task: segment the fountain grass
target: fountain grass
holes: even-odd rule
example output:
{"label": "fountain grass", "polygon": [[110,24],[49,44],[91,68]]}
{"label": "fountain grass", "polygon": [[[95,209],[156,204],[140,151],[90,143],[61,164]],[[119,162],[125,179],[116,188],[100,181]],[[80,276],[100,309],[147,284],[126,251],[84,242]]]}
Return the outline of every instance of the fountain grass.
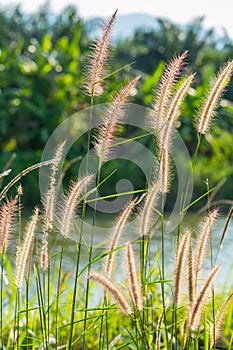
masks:
{"label": "fountain grass", "polygon": [[[19,174],[5,186],[0,194],[1,205],[0,213],[0,345],[2,349],[139,349],[204,349],[219,348],[230,349],[233,341],[232,320],[233,307],[231,290],[219,294],[215,291],[214,282],[217,274],[221,272],[220,266],[212,259],[209,273],[204,278],[200,273],[207,253],[212,254],[212,230],[218,212],[208,210],[202,226],[195,238],[193,226],[184,232],[182,226],[185,209],[181,204],[179,228],[175,231],[176,241],[171,258],[174,262],[174,270],[169,272],[165,258],[165,212],[156,208],[160,198],[164,203],[166,194],[173,186],[170,169],[172,162],[171,152],[174,135],[182,109],[182,102],[187,94],[195,75],[183,76],[181,71],[187,53],[185,52],[168,63],[155,94],[155,100],[149,124],[154,126],[152,134],[157,145],[156,153],[159,161],[159,166],[147,188],[142,190],[143,196],[138,198],[138,191],[131,191],[135,198],[125,207],[117,218],[109,235],[109,247],[101,249],[94,247],[94,240],[98,198],[90,198],[94,205],[90,244],[83,244],[83,227],[90,193],[88,186],[93,178],[86,167],[86,176],[75,180],[60,202],[55,187],[60,183],[56,176],[64,144],[57,149],[52,160],[32,166]],[[113,93],[113,101],[106,113],[105,121],[94,136],[94,147],[99,160],[96,188],[90,192],[97,193],[97,189],[101,186],[100,175],[103,160],[110,157],[119,123],[124,117],[124,108],[138,82],[138,76]],[[90,124],[92,119],[96,96],[103,93],[105,80],[113,73],[106,74],[109,54],[109,34],[116,18],[116,11],[103,28],[103,36],[95,42],[90,58],[85,91],[90,98]],[[42,166],[51,166],[51,172],[47,194],[42,199],[24,230],[21,225],[23,193],[20,185],[15,197],[10,197],[9,192],[21,177]],[[233,61],[229,61],[214,78],[205,96],[195,121],[197,132],[197,145],[192,162],[192,171],[195,172],[195,164],[202,137],[210,129],[217,104],[232,74]],[[78,206],[81,210],[82,225],[79,229],[79,237],[73,240],[74,255],[73,264],[68,271],[65,256],[69,250],[69,238],[76,229],[75,217]],[[133,216],[138,218],[138,238],[131,242],[119,243],[119,237]],[[160,251],[154,255],[153,249],[154,213],[159,214]],[[118,265],[117,274],[124,276],[119,284],[114,271],[115,257],[124,252],[123,262],[129,275]],[[17,240],[15,256],[8,250],[13,235]],[[53,252],[51,243],[56,236],[62,237]],[[221,245],[232,215],[231,209],[222,236]],[[90,130],[88,137],[88,150],[90,150],[92,135]],[[6,169],[0,176],[5,178],[9,173]],[[82,256],[86,256],[86,264],[81,263]],[[188,181],[185,197],[190,189]],[[193,205],[201,198],[197,198],[188,207]],[[108,195],[109,200],[116,195]],[[210,189],[203,196],[208,196]]]}

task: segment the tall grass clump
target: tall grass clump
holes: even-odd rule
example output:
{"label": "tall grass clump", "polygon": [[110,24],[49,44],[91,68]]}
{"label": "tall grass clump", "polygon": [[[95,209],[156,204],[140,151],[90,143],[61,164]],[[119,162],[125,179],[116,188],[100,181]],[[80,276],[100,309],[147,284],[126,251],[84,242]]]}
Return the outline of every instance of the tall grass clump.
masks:
{"label": "tall grass clump", "polygon": [[[167,218],[165,208],[166,197],[174,189],[173,172],[173,150],[183,103],[195,81],[195,73],[184,74],[182,70],[188,58],[186,51],[169,61],[158,83],[153,89],[153,102],[147,121],[154,147],[153,151],[158,160],[157,167],[151,165],[150,175],[144,189],[104,196],[109,200],[131,194],[132,198],[121,208],[105,238],[96,247],[94,243],[97,227],[97,210],[98,192],[102,186],[115,172],[102,179],[102,166],[111,159],[119,143],[133,145],[138,136],[119,141],[117,136],[122,124],[127,123],[127,106],[136,88],[140,88],[139,75],[120,83],[116,91],[112,91],[112,101],[104,110],[102,124],[88,132],[87,151],[93,150],[98,163],[96,176],[89,173],[87,160],[84,176],[73,179],[63,195],[59,191],[63,176],[59,176],[65,154],[65,141],[56,147],[51,160],[36,164],[24,170],[7,183],[8,170],[1,172],[0,177],[6,183],[0,194],[0,349],[7,349],[151,349],[231,349],[233,341],[232,322],[233,318],[232,291],[225,290],[220,296],[215,284],[221,274],[221,267],[214,255],[212,233],[221,212],[219,208],[208,208],[206,215],[189,227],[184,223],[185,200],[190,188],[190,178],[187,183],[177,215],[179,224],[170,234],[166,230]],[[85,77],[84,91],[90,100],[89,118],[90,126],[95,115],[94,111],[96,100],[105,96],[105,83],[110,76],[119,74],[109,70],[108,61],[110,54],[110,34],[116,18],[117,10],[104,25],[102,35],[92,46]],[[211,129],[217,106],[233,72],[233,61],[229,60],[214,77],[197,111],[193,111],[197,144],[192,160],[192,170],[195,174],[195,166],[202,140]],[[23,192],[21,183],[15,191],[15,186],[23,176],[33,176],[30,172],[46,165],[49,169],[47,189],[25,225],[21,224],[23,213]],[[219,243],[222,245],[232,214],[232,207]],[[172,238],[173,244],[171,251],[166,251],[166,238]],[[86,222],[90,223],[87,240],[85,229]],[[90,202],[95,202],[91,211],[87,209]],[[189,209],[200,199],[194,198]],[[212,189],[208,190],[203,196],[208,196]],[[141,129],[141,139],[145,136]],[[135,236],[131,240],[132,229]]]}

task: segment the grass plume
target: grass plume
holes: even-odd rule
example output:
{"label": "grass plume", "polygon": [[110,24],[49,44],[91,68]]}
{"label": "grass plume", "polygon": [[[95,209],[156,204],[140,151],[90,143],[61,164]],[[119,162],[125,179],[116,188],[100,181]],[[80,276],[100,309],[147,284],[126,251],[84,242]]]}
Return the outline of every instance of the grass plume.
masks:
{"label": "grass plume", "polygon": [[166,148],[170,149],[170,145],[173,137],[174,131],[176,128],[178,117],[180,116],[180,112],[181,104],[183,101],[190,87],[195,76],[195,74],[190,74],[188,77],[183,80],[172,98],[171,102],[167,111],[167,116],[164,122],[164,124],[158,134],[158,144],[160,148],[161,149]]}
{"label": "grass plume", "polygon": [[156,205],[157,205],[159,197],[161,190],[161,186],[159,182],[160,181],[155,181],[149,189],[141,212],[139,218],[140,219],[139,226],[140,235],[142,236],[146,236],[150,234],[151,226],[151,224]]}
{"label": "grass plume", "polygon": [[1,254],[5,253],[10,241],[10,237],[15,225],[16,221],[16,217],[18,206],[17,208],[18,200],[18,195],[16,195],[13,199],[7,200],[6,201],[6,202],[1,204],[0,209],[0,254]]}
{"label": "grass plume", "polygon": [[89,68],[87,72],[87,78],[86,91],[89,96],[96,96],[101,94],[103,90],[102,83],[103,83],[103,79],[105,72],[105,68],[109,54],[110,35],[115,18],[116,20],[117,9],[107,22],[103,29],[102,37],[96,41],[92,49],[92,54],[89,59]]}
{"label": "grass plume", "polygon": [[207,297],[210,290],[213,284],[217,274],[219,272],[220,266],[221,265],[216,265],[212,270],[209,275],[206,279],[204,284],[198,296],[197,296],[193,306],[189,311],[189,329],[192,330],[196,330],[198,327],[200,323],[200,319],[202,315],[202,311]]}
{"label": "grass plume", "polygon": [[127,263],[128,275],[130,286],[131,293],[134,303],[134,304],[138,310],[142,310],[143,306],[142,298],[141,293],[140,287],[138,281],[136,269],[134,253],[133,250],[131,242],[127,242],[126,245],[126,259]]}
{"label": "grass plume", "polygon": [[176,304],[179,304],[181,299],[181,295],[182,281],[184,273],[184,269],[187,255],[189,247],[191,236],[191,231],[186,231],[188,232],[184,233],[180,241],[177,249],[175,266],[174,279],[174,299]]}
{"label": "grass plume", "polygon": [[43,215],[43,230],[42,245],[40,259],[40,264],[42,269],[44,270],[48,268],[48,264],[49,260],[48,255],[48,236],[49,232],[53,229],[55,216],[55,207],[57,203],[57,192],[58,190],[57,185],[57,181],[56,177],[59,165],[60,165],[64,149],[65,143],[65,142],[58,146],[53,158],[54,160],[51,166],[51,173],[49,179],[49,185],[48,190],[45,196],[42,200],[44,212]]}
{"label": "grass plume", "polygon": [[92,175],[88,175],[80,179],[79,179],[72,184],[69,191],[66,196],[63,203],[61,205],[60,223],[60,227],[59,229],[61,234],[66,238],[68,237],[71,231],[73,221],[75,214],[76,209],[81,202],[83,198],[82,196],[86,187],[89,185],[93,178],[93,176]]}
{"label": "grass plume", "polygon": [[136,85],[140,77],[136,77],[130,81],[123,87],[120,90],[114,97],[112,102],[106,112],[105,115],[102,126],[99,128],[98,135],[95,140],[94,145],[96,153],[100,159],[101,162],[108,159],[111,155],[111,147],[113,144],[113,138],[118,126],[120,121],[124,118],[124,109],[125,105],[128,101],[130,94],[132,90]]}
{"label": "grass plume", "polygon": [[216,311],[214,323],[211,325],[210,330],[211,347],[213,347],[216,341],[220,338],[221,334],[221,327],[224,320],[224,318],[230,303],[232,301],[233,293],[231,293],[228,297],[222,304],[217,312]]}
{"label": "grass plume", "polygon": [[44,214],[44,223],[43,228],[45,232],[49,232],[48,231],[53,229],[54,217],[54,212],[56,203],[57,185],[57,181],[56,177],[57,171],[61,161],[65,144],[65,142],[58,146],[53,158],[54,160],[51,166],[51,173],[49,179],[49,187],[44,199],[43,198]]}
{"label": "grass plume", "polygon": [[189,304],[190,308],[192,308],[196,297],[196,284],[195,265],[195,258],[193,252],[193,244],[192,239],[191,237],[189,241],[188,254],[188,286]]}
{"label": "grass plume", "polygon": [[101,274],[92,272],[90,275],[90,279],[92,279],[100,283],[105,289],[109,291],[117,303],[120,307],[123,313],[127,314],[131,314],[132,312],[130,307],[128,303],[117,287],[107,278]]}
{"label": "grass plume", "polygon": [[156,96],[155,101],[153,107],[153,111],[152,126],[158,133],[162,128],[167,117],[167,113],[169,106],[171,98],[174,92],[174,85],[177,81],[181,69],[184,64],[184,61],[187,55],[187,50],[183,54],[179,55],[172,60],[169,64],[167,64],[166,68],[162,76],[156,91]]}
{"label": "grass plume", "polygon": [[229,82],[233,71],[233,60],[231,60],[223,67],[222,67],[218,73],[214,78],[209,90],[203,100],[203,103],[199,111],[196,122],[196,126],[198,133],[205,135],[208,131],[210,127],[217,105],[223,93],[226,86]]}
{"label": "grass plume", "polygon": [[160,161],[159,166],[159,170],[158,177],[160,185],[160,189],[161,193],[168,193],[169,191],[171,181],[170,166],[170,159],[171,157],[168,148],[164,147],[161,150]]}
{"label": "grass plume", "polygon": [[136,200],[136,199],[128,203],[116,221],[114,227],[111,232],[110,235],[110,243],[108,249],[109,253],[106,258],[106,267],[105,271],[107,276],[109,277],[111,276],[114,258],[116,252],[113,250],[117,248],[117,246],[118,242],[123,230],[130,215],[134,207]]}
{"label": "grass plume", "polygon": [[196,275],[197,275],[202,265],[206,250],[208,241],[213,227],[216,220],[218,216],[218,210],[216,209],[212,211],[208,213],[208,215],[203,222],[197,243],[196,252]]}
{"label": "grass plume", "polygon": [[16,265],[15,278],[15,283],[16,287],[20,290],[22,288],[23,280],[25,272],[27,260],[28,259],[30,250],[34,239],[34,235],[37,225],[39,213],[39,209],[37,208],[36,208],[30,220],[25,229],[25,235],[22,244],[21,244],[17,247],[17,251],[15,265]]}

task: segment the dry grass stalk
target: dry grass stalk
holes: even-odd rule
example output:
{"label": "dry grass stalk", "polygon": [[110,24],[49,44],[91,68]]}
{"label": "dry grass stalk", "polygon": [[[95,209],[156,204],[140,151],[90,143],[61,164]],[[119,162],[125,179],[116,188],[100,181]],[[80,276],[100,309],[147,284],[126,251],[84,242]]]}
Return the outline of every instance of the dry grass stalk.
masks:
{"label": "dry grass stalk", "polygon": [[6,200],[6,202],[1,204],[0,209],[0,254],[1,254],[5,253],[10,241],[10,238],[12,231],[14,227],[16,217],[18,200],[18,195],[13,198],[14,199],[8,200]]}
{"label": "dry grass stalk", "polygon": [[138,199],[135,199],[128,204],[122,212],[118,219],[116,221],[113,229],[110,236],[111,237],[108,249],[109,253],[106,258],[106,267],[105,271],[107,276],[109,277],[111,276],[114,258],[116,252],[112,250],[117,249],[117,246],[118,242],[126,223],[128,219],[137,200]]}
{"label": "dry grass stalk", "polygon": [[102,86],[103,78],[105,71],[105,67],[109,55],[110,33],[117,14],[117,9],[114,14],[110,18],[107,23],[104,27],[102,37],[96,41],[96,42],[93,46],[93,50],[92,54],[89,59],[89,68],[87,72],[87,78],[86,91],[89,96],[96,96],[101,94],[103,90]]}
{"label": "dry grass stalk", "polygon": [[127,242],[126,247],[126,260],[127,262],[128,274],[130,285],[131,294],[134,302],[134,304],[138,310],[142,310],[143,309],[143,305],[140,287],[138,281],[136,269],[134,253],[133,250],[131,242]]}
{"label": "dry grass stalk", "polygon": [[161,190],[161,186],[159,181],[157,181],[152,184],[151,188],[149,188],[143,208],[139,217],[139,225],[140,235],[142,236],[146,236],[150,234],[151,226],[151,222],[153,217],[154,211],[158,201]]}
{"label": "dry grass stalk", "polygon": [[177,249],[175,266],[174,279],[174,300],[176,304],[179,304],[181,296],[182,282],[184,272],[184,268],[187,254],[190,243],[189,244],[191,237],[191,231],[186,231],[188,232],[184,233],[180,241]]}
{"label": "dry grass stalk", "polygon": [[216,209],[212,211],[211,211],[205,219],[202,226],[199,237],[197,242],[196,255],[196,277],[202,265],[206,250],[208,241],[211,233],[211,231],[215,223],[218,216],[218,210]]}
{"label": "dry grass stalk", "polygon": [[99,129],[98,135],[94,144],[96,153],[101,161],[107,160],[111,155],[111,148],[113,144],[113,138],[120,121],[124,118],[124,109],[125,105],[128,101],[130,94],[132,90],[136,85],[140,77],[136,77],[130,81],[123,87],[121,89],[116,95],[113,100],[106,112],[103,123]]}
{"label": "dry grass stalk", "polygon": [[193,305],[192,309],[189,310],[189,329],[192,330],[196,330],[199,326],[203,308],[207,297],[210,290],[213,284],[217,274],[220,268],[220,265],[216,265],[212,270],[208,277],[207,277],[203,286]]}
{"label": "dry grass stalk", "polygon": [[180,71],[184,63],[184,59],[185,59],[187,55],[187,50],[184,53],[176,57],[167,65],[159,83],[158,89],[153,108],[153,113],[152,126],[158,133],[162,129],[164,122],[167,116],[167,112],[171,97],[174,91],[174,85],[179,77]]}
{"label": "dry grass stalk", "polygon": [[100,283],[103,287],[109,291],[114,298],[117,303],[120,307],[123,313],[127,314],[131,314],[132,312],[130,307],[128,303],[117,287],[107,278],[102,275],[98,273],[94,273],[94,272],[90,274],[90,278]]}
{"label": "dry grass stalk", "polygon": [[71,185],[71,187],[65,199],[63,204],[61,206],[61,219],[60,217],[61,222],[60,227],[59,229],[61,234],[66,238],[68,237],[71,231],[71,229],[76,210],[78,206],[81,202],[83,198],[83,194],[85,189],[89,185],[93,178],[93,176],[92,175],[88,175],[80,179],[79,179]]}
{"label": "dry grass stalk", "polygon": [[32,217],[25,229],[25,236],[22,244],[21,244],[17,247],[16,260],[15,264],[16,266],[15,281],[16,287],[20,290],[22,287],[26,266],[27,261],[34,237],[35,230],[37,225],[39,213],[39,209],[37,208],[36,208]]}
{"label": "dry grass stalk", "polygon": [[196,126],[198,132],[203,135],[207,133],[210,127],[211,123],[213,117],[218,103],[223,93],[226,86],[229,82],[231,76],[233,72],[233,60],[230,60],[219,72],[214,79],[210,87],[209,91],[204,98],[202,106],[197,117]]}

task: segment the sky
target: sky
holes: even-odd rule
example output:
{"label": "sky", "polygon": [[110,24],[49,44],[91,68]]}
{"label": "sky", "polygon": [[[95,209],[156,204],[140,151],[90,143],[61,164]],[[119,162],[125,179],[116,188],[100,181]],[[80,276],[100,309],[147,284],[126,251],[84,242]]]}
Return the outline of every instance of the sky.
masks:
{"label": "sky", "polygon": [[[205,20],[204,24],[206,28],[215,27],[221,33],[223,26],[227,31],[229,35],[233,40],[233,0],[177,0],[97,0],[50,0],[51,9],[55,12],[59,12],[67,5],[71,3],[78,7],[80,15],[85,18],[96,16],[109,17],[118,7],[118,14],[141,13],[145,13],[160,17],[167,18],[177,23],[184,24],[188,22],[195,17],[205,16]],[[22,5],[22,9],[28,12],[36,11],[40,5],[44,3],[44,0],[0,0],[0,6],[5,7],[11,4],[19,3]]]}

